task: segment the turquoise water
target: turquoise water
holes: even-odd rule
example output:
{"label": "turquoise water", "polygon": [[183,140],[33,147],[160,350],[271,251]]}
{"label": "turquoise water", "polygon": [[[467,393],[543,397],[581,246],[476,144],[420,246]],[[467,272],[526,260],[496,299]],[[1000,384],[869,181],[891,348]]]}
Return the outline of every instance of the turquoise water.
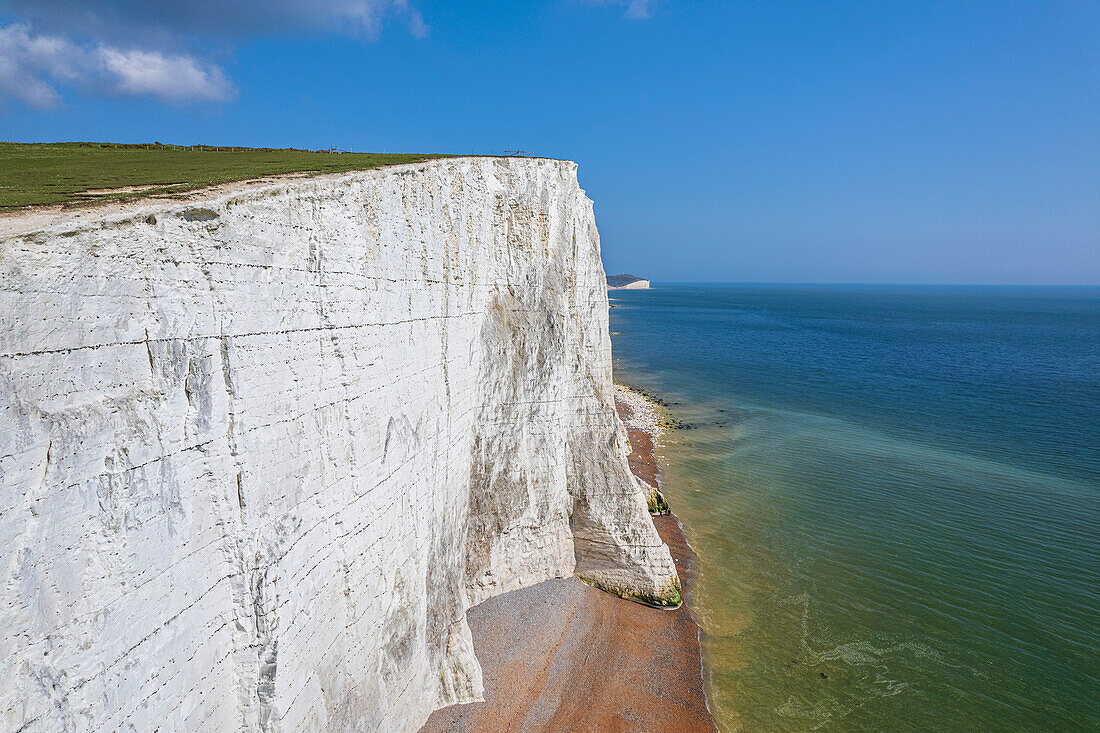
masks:
{"label": "turquoise water", "polygon": [[650,291],[614,291],[611,318],[617,379],[660,393],[692,428],[670,433],[659,450],[666,492],[701,560],[697,597],[711,700],[722,727],[731,730],[1100,730],[1100,289],[835,286],[656,286]]}

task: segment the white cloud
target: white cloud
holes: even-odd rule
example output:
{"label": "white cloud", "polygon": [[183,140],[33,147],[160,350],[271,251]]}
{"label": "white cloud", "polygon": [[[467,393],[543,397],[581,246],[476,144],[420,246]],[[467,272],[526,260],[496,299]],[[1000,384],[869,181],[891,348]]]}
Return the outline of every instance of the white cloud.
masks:
{"label": "white cloud", "polygon": [[0,97],[13,98],[40,109],[56,108],[63,101],[56,84],[73,84],[90,93],[127,95],[149,95],[173,102],[200,100],[220,101],[232,98],[237,92],[220,67],[203,63],[189,55],[167,55],[154,51],[124,50],[106,45],[82,46],[60,36],[34,35],[26,25],[16,24],[0,28]]}
{"label": "white cloud", "polygon": [[611,6],[616,6],[623,7],[625,17],[636,19],[647,19],[652,16],[654,8],[660,0],[584,0],[592,5]]}
{"label": "white cloud", "polygon": [[650,17],[652,13],[651,5],[654,4],[651,0],[628,0],[625,15],[628,17],[638,19],[645,19]]}
{"label": "white cloud", "polygon": [[60,85],[73,85],[88,93],[153,96],[171,102],[228,100],[236,96],[236,89],[221,67],[183,49],[190,45],[261,36],[293,36],[331,34],[368,40],[377,38],[387,17],[401,21],[415,38],[425,38],[430,31],[420,12],[406,0],[95,0],[0,0],[0,8],[22,21],[0,28],[0,101],[14,98],[42,110],[62,104]]}
{"label": "white cloud", "polygon": [[406,24],[412,34],[422,38],[429,30],[421,15],[408,0],[94,0],[0,0],[7,11],[34,23],[37,28],[74,37],[86,33],[106,42],[117,44],[120,38],[130,38],[135,31],[142,31],[143,37],[156,39],[151,45],[162,48],[162,41],[176,39],[183,35],[223,38],[242,38],[277,34],[294,36],[321,33],[368,39],[377,38],[387,17],[393,17]]}
{"label": "white cloud", "polygon": [[415,38],[426,38],[429,33],[429,28],[423,19],[421,13],[409,4],[407,0],[394,0],[393,5],[395,12],[405,17],[409,31]]}
{"label": "white cloud", "polygon": [[223,101],[235,96],[236,90],[219,67],[211,65],[204,66],[194,58],[182,55],[166,56],[160,53],[134,50],[125,52],[110,47],[98,47],[94,53],[116,93],[137,95],[148,94],[172,101],[200,100]]}

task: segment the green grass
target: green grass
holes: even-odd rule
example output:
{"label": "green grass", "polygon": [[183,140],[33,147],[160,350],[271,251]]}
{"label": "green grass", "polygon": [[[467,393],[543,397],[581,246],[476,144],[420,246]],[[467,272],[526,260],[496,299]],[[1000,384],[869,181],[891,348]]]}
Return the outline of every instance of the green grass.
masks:
{"label": "green grass", "polygon": [[[51,204],[65,204],[156,195],[175,194],[212,185],[272,175],[300,172],[319,174],[368,169],[386,165],[414,162],[447,156],[430,154],[335,153],[300,150],[147,144],[132,145],[104,143],[5,143],[0,143],[0,209]],[[139,192],[93,195],[84,193],[91,190],[121,188],[135,186],[153,186]]]}
{"label": "green grass", "polygon": [[662,494],[658,489],[653,489],[647,499],[648,510],[650,514],[662,515],[670,513],[670,508]]}

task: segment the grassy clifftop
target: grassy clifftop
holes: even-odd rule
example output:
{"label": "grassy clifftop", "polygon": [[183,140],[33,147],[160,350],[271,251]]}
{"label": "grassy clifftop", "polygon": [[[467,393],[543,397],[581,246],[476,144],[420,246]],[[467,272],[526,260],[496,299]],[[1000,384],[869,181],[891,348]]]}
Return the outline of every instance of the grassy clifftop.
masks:
{"label": "grassy clifftop", "polygon": [[60,204],[178,193],[211,185],[272,175],[300,172],[318,174],[367,169],[392,164],[415,162],[445,156],[432,154],[335,153],[304,150],[146,144],[78,143],[0,143],[0,209],[49,204]]}

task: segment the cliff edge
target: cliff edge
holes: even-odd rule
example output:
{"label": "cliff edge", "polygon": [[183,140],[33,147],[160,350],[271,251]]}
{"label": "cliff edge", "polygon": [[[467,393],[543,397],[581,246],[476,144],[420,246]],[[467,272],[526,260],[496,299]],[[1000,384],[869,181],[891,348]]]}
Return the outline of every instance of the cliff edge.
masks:
{"label": "cliff edge", "polygon": [[592,205],[577,183],[575,164],[551,160],[455,158],[369,171],[223,187],[176,201],[152,200],[57,215],[29,214],[0,221],[0,561],[5,600],[0,609],[0,699],[3,730],[416,730],[434,708],[480,698],[483,682],[464,614],[470,606],[496,594],[571,573],[614,593],[659,605],[679,603],[679,585],[671,557],[647,514],[645,493],[628,471],[625,434],[613,407],[607,299]]}

